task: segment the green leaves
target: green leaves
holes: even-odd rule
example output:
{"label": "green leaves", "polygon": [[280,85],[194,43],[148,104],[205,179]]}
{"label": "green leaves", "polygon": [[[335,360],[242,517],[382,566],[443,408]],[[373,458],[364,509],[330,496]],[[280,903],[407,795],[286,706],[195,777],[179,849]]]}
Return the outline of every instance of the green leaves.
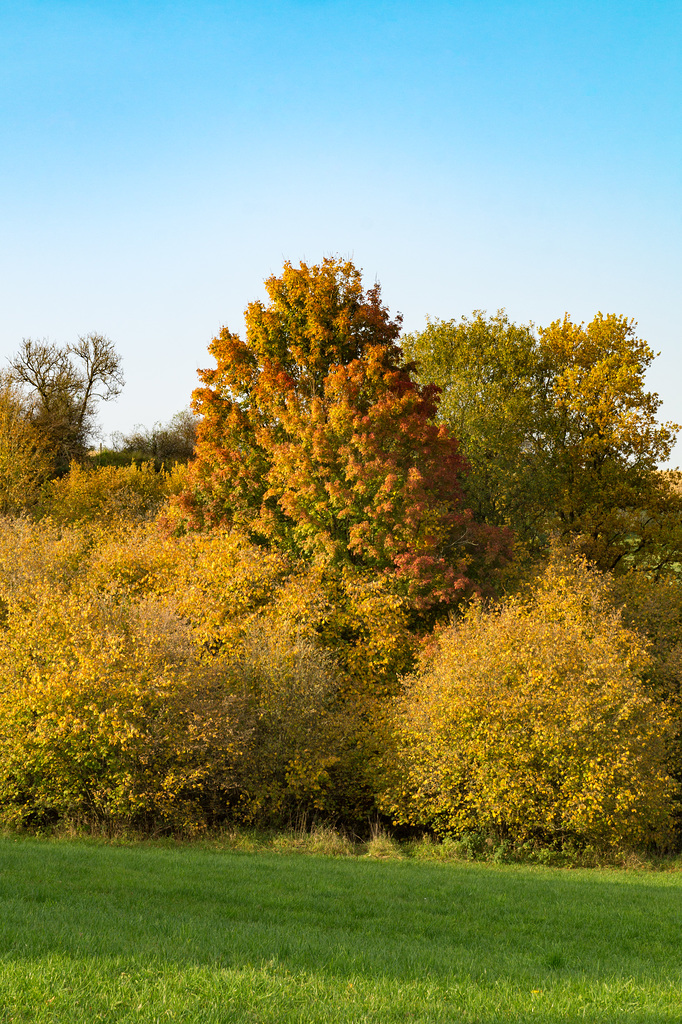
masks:
{"label": "green leaves", "polygon": [[679,526],[682,505],[669,480],[657,472],[657,465],[669,458],[677,430],[676,424],[656,422],[660,399],[645,387],[645,374],[655,355],[647,343],[636,336],[634,323],[623,316],[598,314],[589,324],[574,324],[568,315],[541,329],[512,325],[502,311],[490,318],[479,312],[470,320],[430,323],[425,331],[404,338],[406,354],[417,361],[420,382],[442,387],[439,417],[460,436],[462,449],[472,468],[463,488],[476,517],[490,524],[506,524],[516,532],[519,551],[534,556],[545,551],[552,531],[578,539],[583,551],[603,569],[637,566],[649,571],[661,571],[680,560],[682,536]]}

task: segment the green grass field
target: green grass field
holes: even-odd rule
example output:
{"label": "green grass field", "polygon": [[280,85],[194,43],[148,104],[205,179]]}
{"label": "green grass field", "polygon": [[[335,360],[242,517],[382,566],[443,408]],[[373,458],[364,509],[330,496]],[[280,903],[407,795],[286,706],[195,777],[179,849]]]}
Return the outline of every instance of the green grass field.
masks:
{"label": "green grass field", "polygon": [[230,852],[198,847],[108,846],[76,841],[12,840],[0,839],[0,1022],[224,1022],[394,1022],[625,1021],[640,1024],[682,1021],[682,876],[675,872],[574,871],[529,867]]}

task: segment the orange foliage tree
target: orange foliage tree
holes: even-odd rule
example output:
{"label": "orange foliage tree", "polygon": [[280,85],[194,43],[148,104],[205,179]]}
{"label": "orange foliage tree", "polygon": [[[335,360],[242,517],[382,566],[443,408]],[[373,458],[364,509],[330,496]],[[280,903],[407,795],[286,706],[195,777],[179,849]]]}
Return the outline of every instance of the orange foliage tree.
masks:
{"label": "orange foliage tree", "polygon": [[285,264],[283,274],[265,281],[270,303],[253,302],[246,308],[246,342],[225,328],[209,345],[217,367],[199,371],[203,386],[193,393],[193,409],[201,415],[195,461],[190,472],[190,483],[179,504],[188,527],[237,526],[258,543],[272,544],[324,565],[347,565],[390,573],[416,611],[449,607],[509,555],[510,533],[475,523],[463,500],[461,480],[468,467],[449,428],[435,424],[438,388],[416,384],[398,343],[401,318],[392,319],[381,301],[379,285],[364,292],[359,271],[351,263],[327,257],[319,266]]}

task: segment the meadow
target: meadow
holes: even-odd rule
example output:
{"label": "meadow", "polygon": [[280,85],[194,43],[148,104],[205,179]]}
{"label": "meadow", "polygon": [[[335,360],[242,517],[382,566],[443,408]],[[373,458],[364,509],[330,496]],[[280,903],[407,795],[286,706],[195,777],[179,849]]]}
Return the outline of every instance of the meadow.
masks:
{"label": "meadow", "polygon": [[[224,326],[208,347],[216,368],[200,370],[190,412],[116,440],[114,450],[93,450],[94,398],[112,398],[122,387],[121,362],[111,341],[94,333],[67,347],[26,339],[0,381],[0,1022],[266,1024],[433,1022],[681,1022],[682,818],[682,475],[657,470],[669,460],[678,428],[655,420],[661,402],[644,381],[654,353],[626,316],[597,314],[588,325],[565,318],[538,329],[479,313],[407,336],[352,262],[328,256],[319,266],[290,264],[264,282],[269,301],[247,305],[244,340]],[[399,846],[380,829],[423,838]]]}
{"label": "meadow", "polygon": [[60,841],[11,837],[0,839],[0,1022],[180,1022],[265,1024],[269,1022],[455,1022],[469,1024],[522,1021],[679,1022],[682,1002],[682,877],[675,871],[562,870],[535,866],[421,862],[367,857],[236,852],[197,844],[156,845],[147,843],[114,846],[77,840]]}

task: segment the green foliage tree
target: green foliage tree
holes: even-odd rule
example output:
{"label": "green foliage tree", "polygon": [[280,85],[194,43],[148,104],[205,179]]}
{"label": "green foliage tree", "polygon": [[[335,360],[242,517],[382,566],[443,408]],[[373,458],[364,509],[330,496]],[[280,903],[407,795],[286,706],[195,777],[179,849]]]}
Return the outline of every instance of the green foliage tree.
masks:
{"label": "green foliage tree", "polygon": [[320,266],[285,264],[283,275],[266,280],[270,303],[252,302],[246,310],[247,341],[224,329],[209,346],[218,366],[199,372],[205,386],[194,391],[193,408],[202,417],[190,487],[181,504],[190,527],[228,524],[242,527],[257,541],[277,544],[311,559],[330,564],[348,564],[396,573],[417,609],[451,604],[508,553],[509,539],[503,530],[477,525],[462,499],[461,479],[467,469],[451,431],[434,423],[436,388],[418,386],[401,362],[399,318],[392,321],[381,302],[378,285],[364,293],[359,271],[349,262],[326,258]]}
{"label": "green foliage tree", "polygon": [[634,322],[622,316],[598,314],[589,324],[574,324],[568,316],[540,330],[511,324],[503,312],[489,318],[479,311],[469,320],[430,323],[424,331],[402,339],[406,355],[417,362],[420,382],[441,386],[440,416],[458,434],[472,470],[464,485],[474,512],[487,522],[509,524],[532,554],[545,549],[551,532],[580,537],[584,552],[605,570],[635,564],[656,573],[678,562],[682,545],[680,496],[656,467],[669,458],[678,427],[671,423],[659,424],[655,418],[661,403],[658,395],[645,389],[645,374],[655,355],[647,343],[636,336]]}
{"label": "green foliage tree", "polygon": [[458,322],[430,321],[423,332],[406,335],[402,340],[405,357],[416,362],[416,376],[421,382],[434,384],[440,388],[438,417],[456,433],[472,469],[463,484],[476,516],[491,522],[510,522],[518,531],[522,513],[528,515],[527,531],[533,530],[532,510],[539,482],[534,471],[531,433],[538,416],[537,403],[530,400],[532,394],[541,394],[549,387],[538,358],[537,340],[531,327],[513,325],[502,311],[489,318],[479,312]]}
{"label": "green foliage tree", "polygon": [[40,430],[54,454],[55,469],[58,474],[66,471],[71,461],[83,459],[95,428],[94,412],[97,401],[110,401],[120,393],[124,383],[120,358],[112,342],[101,335],[92,333],[78,339],[77,344],[61,347],[45,341],[37,342],[25,338],[19,351],[10,362],[10,375],[15,384],[24,391],[34,425]]}

